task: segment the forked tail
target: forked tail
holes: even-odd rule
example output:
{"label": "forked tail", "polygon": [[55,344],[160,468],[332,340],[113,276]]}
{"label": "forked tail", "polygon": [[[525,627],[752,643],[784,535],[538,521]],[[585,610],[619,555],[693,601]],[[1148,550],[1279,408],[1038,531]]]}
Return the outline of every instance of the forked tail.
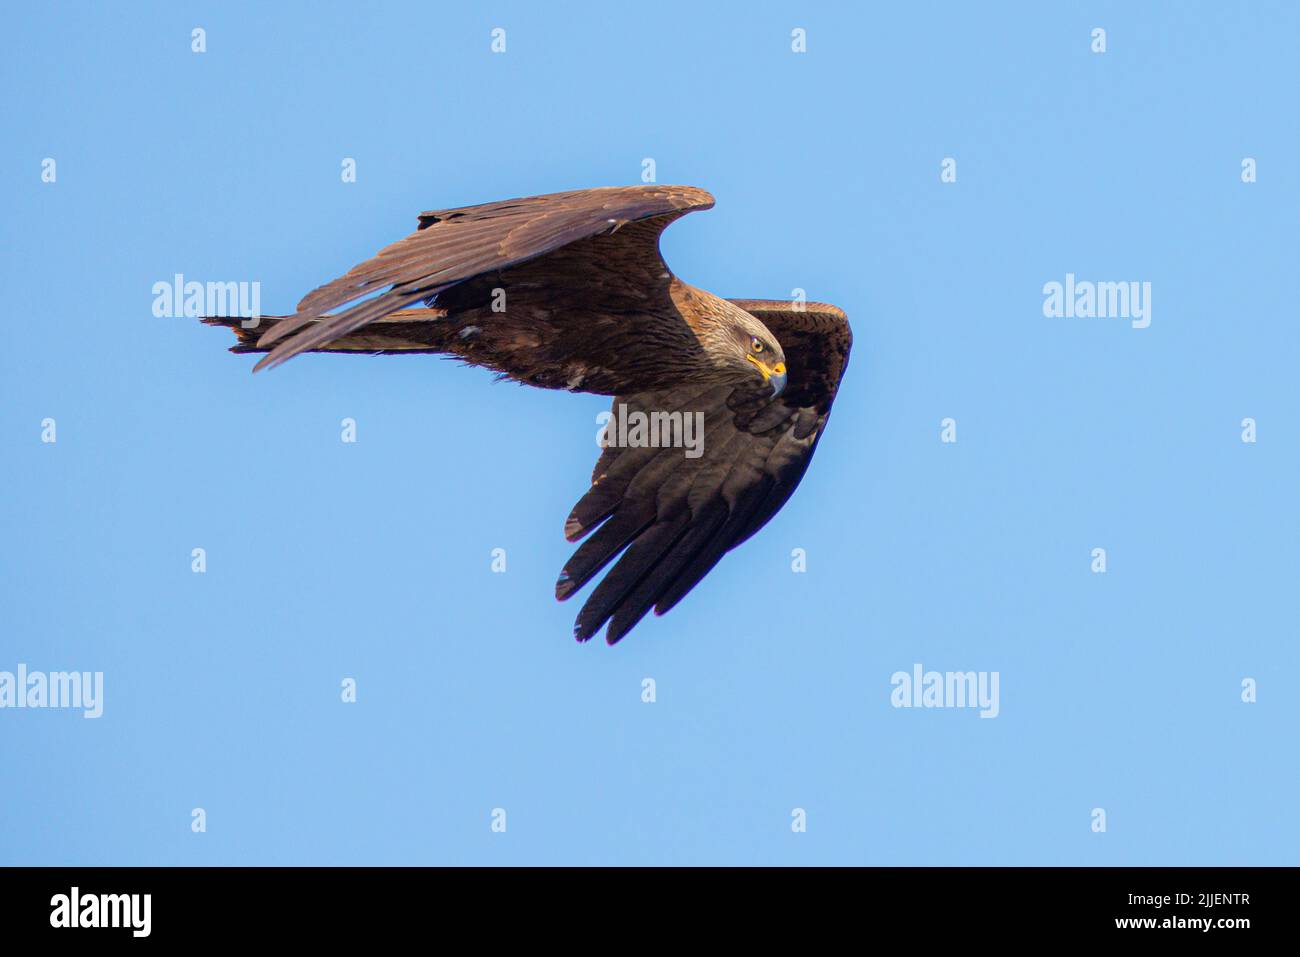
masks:
{"label": "forked tail", "polygon": [[[449,346],[455,336],[455,325],[446,321],[446,310],[422,308],[397,311],[382,319],[370,323],[352,333],[331,341],[325,347],[309,351],[332,353],[397,354],[431,354],[454,352]],[[205,317],[201,320],[206,324],[231,328],[238,340],[229,350],[236,354],[270,352],[270,347],[258,348],[257,341],[274,326],[292,316],[263,316],[255,319],[236,317]]]}

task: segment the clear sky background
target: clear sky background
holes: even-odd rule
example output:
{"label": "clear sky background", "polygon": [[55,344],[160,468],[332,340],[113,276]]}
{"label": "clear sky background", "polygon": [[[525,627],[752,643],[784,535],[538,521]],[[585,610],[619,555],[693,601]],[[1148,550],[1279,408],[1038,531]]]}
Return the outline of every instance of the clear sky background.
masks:
{"label": "clear sky background", "polygon": [[[6,4],[2,17],[5,346],[1,351],[0,669],[103,671],[105,714],[0,710],[0,864],[552,863],[1300,864],[1297,674],[1298,256],[1297,10],[1293,3],[846,4],[493,4]],[[152,314],[152,284],[172,278],[261,282],[264,312],[289,312],[302,294],[413,229],[418,211],[573,188],[636,183],[649,156],[661,181],[709,188],[718,206],[670,228],[663,249],[679,276],[725,296],[787,298],[796,287],[849,312],[856,345],[833,417],[804,484],[782,512],[666,617],[645,621],[617,648],[571,640],[578,602],[554,602],[565,514],[587,487],[604,398],[527,390],[432,358],[303,357],[256,378],[226,332]],[[892,708],[890,677],[913,667],[999,672],[1001,714]],[[1043,316],[1044,283],[1079,279],[1151,282],[1151,325]],[[358,442],[340,442],[342,418],[358,421]],[[939,181],[944,157],[957,159],[957,183]],[[943,418],[957,420],[957,443],[939,441]],[[791,572],[791,549],[807,550],[807,573]],[[192,28],[206,29],[207,53],[191,53]],[[194,547],[207,549],[207,573],[190,571]],[[345,677],[358,681],[358,702],[340,702]],[[506,29],[506,53],[490,52],[492,28]],[[1107,30],[1106,53],[1090,51],[1092,28]],[[41,443],[44,418],[57,420],[57,444]],[[791,52],[792,29],[807,30],[807,53]],[[1258,442],[1241,441],[1243,418],[1258,421]],[[357,182],[340,182],[343,158],[356,159]],[[505,834],[489,829],[494,807],[508,812]],[[1258,182],[1242,183],[1244,157],[1257,160]],[[57,182],[41,182],[43,158],[57,160]],[[191,832],[192,809],[206,810],[207,833]],[[807,833],[792,833],[792,809],[807,811]],[[507,573],[489,568],[496,547],[507,549]]]}

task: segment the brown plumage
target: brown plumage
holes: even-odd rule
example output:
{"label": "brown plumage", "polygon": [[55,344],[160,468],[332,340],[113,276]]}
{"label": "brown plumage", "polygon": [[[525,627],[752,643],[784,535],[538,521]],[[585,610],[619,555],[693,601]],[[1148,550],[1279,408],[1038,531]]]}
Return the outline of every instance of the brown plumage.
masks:
{"label": "brown plumage", "polygon": [[566,565],[556,585],[557,598],[567,599],[617,558],[578,615],[574,634],[584,642],[607,623],[610,645],[626,634],[652,607],[662,615],[696,585],[725,553],[759,530],[782,506],[800,482],[824,427],[849,355],[852,336],[843,311],[822,303],[722,299],[674,278],[658,251],[662,229],[688,212],[713,206],[713,198],[701,189],[677,186],[641,186],[574,191],[420,214],[418,230],[304,297],[291,317],[267,317],[251,331],[234,319],[212,317],[203,321],[233,327],[239,340],[232,352],[266,352],[254,370],[273,367],[302,352],[448,354],[530,385],[615,396],[613,413],[702,414],[703,454],[687,457],[682,448],[632,444],[603,448],[587,491],[564,524],[570,541],[586,538]]}

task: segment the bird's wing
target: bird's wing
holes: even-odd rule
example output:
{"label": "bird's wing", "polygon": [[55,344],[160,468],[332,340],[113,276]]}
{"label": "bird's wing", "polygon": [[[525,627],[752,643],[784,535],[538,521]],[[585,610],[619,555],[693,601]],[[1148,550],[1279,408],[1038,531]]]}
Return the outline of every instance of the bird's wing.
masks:
{"label": "bird's wing", "polygon": [[[301,352],[315,349],[374,320],[468,280],[537,259],[580,240],[604,236],[610,241],[591,248],[587,263],[565,263],[571,274],[556,279],[573,279],[572,270],[590,266],[593,270],[625,262],[636,274],[667,273],[658,251],[658,233],[671,221],[688,212],[713,206],[713,197],[705,191],[691,187],[650,185],[580,190],[423,213],[418,230],[301,299],[293,319],[276,324],[257,343],[264,348],[278,343],[254,369],[276,366]],[[624,225],[657,217],[660,229],[619,231]],[[326,313],[365,297],[371,297],[331,316]],[[665,283],[660,294],[667,301]]]}
{"label": "bird's wing", "polygon": [[703,414],[703,454],[696,458],[687,458],[682,448],[606,447],[598,460],[591,488],[575,506],[565,525],[565,535],[574,542],[590,534],[565,566],[555,587],[558,599],[569,598],[621,553],[621,557],[590,595],[578,616],[574,636],[587,641],[608,621],[607,642],[617,642],[653,607],[658,615],[666,612],[685,596],[727,552],[755,533],[782,507],[802,479],[827,420],[852,347],[847,316],[837,307],[818,303],[794,304],[783,301],[731,300],[760,319],[782,344],[788,372],[787,389],[776,399],[723,386],[680,385],[667,391],[615,397],[614,419],[636,412],[671,411]]}

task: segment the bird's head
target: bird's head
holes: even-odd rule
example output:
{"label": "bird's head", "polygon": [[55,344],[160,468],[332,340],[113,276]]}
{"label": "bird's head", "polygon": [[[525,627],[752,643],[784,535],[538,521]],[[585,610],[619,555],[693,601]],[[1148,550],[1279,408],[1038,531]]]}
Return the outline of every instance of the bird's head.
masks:
{"label": "bird's head", "polygon": [[742,310],[736,310],[742,314],[731,325],[726,341],[729,363],[742,381],[752,381],[756,378],[770,389],[773,397],[779,396],[785,387],[787,379],[785,357],[781,346],[774,335],[758,320]]}

